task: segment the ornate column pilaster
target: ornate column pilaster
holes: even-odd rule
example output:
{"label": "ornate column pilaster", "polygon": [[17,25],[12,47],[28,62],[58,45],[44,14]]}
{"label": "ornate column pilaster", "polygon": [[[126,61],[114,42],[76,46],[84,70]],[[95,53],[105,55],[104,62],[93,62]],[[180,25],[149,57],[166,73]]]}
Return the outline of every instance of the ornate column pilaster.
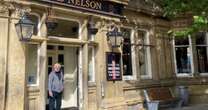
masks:
{"label": "ornate column pilaster", "polygon": [[0,110],[4,110],[5,108],[5,102],[6,96],[5,98],[6,92],[6,79],[8,60],[7,61],[8,47],[8,20],[7,18],[9,14],[9,11],[7,5],[5,5],[2,3],[0,3],[0,27],[1,31],[0,36]]}
{"label": "ornate column pilaster", "polygon": [[29,12],[30,8],[26,6],[14,3],[14,2],[1,1],[0,4],[0,27],[1,31],[0,36],[0,48],[1,46],[0,53],[0,97],[1,95],[0,99],[0,110],[23,110],[25,109],[26,79],[25,67],[26,63],[25,46],[25,44],[19,41],[19,39],[17,36],[15,27],[15,23],[17,23],[19,19],[24,12]]}

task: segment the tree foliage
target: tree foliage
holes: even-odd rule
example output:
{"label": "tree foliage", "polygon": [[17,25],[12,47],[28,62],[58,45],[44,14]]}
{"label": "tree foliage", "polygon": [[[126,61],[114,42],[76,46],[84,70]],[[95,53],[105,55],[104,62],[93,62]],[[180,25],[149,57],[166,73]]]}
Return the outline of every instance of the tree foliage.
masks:
{"label": "tree foliage", "polygon": [[185,36],[194,32],[196,32],[200,30],[204,30],[207,31],[208,27],[208,0],[162,0],[162,7],[164,11],[164,15],[170,18],[174,18],[177,17],[182,16],[188,13],[188,14],[192,15],[193,19],[193,24],[190,26],[181,31],[170,31],[168,32],[174,34],[174,36]]}

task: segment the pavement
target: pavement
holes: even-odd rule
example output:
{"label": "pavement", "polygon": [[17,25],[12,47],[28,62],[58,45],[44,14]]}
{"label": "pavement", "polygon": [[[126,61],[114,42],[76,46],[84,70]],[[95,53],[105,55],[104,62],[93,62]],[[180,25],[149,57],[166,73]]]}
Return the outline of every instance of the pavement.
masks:
{"label": "pavement", "polygon": [[200,104],[198,105],[191,105],[179,108],[163,109],[166,110],[208,110],[208,104]]}

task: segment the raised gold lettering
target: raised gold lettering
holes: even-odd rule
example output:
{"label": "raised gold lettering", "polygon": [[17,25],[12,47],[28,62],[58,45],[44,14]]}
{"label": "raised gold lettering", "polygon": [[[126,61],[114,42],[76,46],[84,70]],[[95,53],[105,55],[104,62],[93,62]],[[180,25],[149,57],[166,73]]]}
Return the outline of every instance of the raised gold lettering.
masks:
{"label": "raised gold lettering", "polygon": [[94,9],[96,8],[96,4],[93,0],[90,4],[90,7]]}
{"label": "raised gold lettering", "polygon": [[102,8],[102,4],[98,2],[97,1],[96,5],[97,3],[96,8],[97,9],[101,10]]}
{"label": "raised gold lettering", "polygon": [[84,7],[85,7],[84,1],[82,0],[81,1],[81,6]]}
{"label": "raised gold lettering", "polygon": [[[87,8],[95,9],[100,10],[102,10],[102,4],[103,3],[92,0],[68,0],[68,2],[67,3],[71,5],[79,6]],[[56,1],[62,2],[66,1],[64,0],[58,0]]]}
{"label": "raised gold lettering", "polygon": [[76,1],[75,5],[80,6],[80,0],[76,0]]}
{"label": "raised gold lettering", "polygon": [[86,0],[86,5],[85,5],[88,9],[90,5],[90,1],[88,0]]}

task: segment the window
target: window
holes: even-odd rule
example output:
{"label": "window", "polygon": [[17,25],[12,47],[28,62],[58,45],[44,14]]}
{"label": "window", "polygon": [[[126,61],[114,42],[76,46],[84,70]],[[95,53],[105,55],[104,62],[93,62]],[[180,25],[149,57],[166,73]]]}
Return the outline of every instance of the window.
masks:
{"label": "window", "polygon": [[[175,38],[174,42],[175,50],[175,68],[177,75],[183,75],[187,74],[192,75],[192,73],[196,72],[201,73],[208,73],[208,53],[208,37],[206,32],[199,32],[195,34],[197,36],[191,37]],[[195,69],[197,70],[194,70]]]}
{"label": "window", "polygon": [[88,37],[88,41],[90,41],[88,49],[88,81],[91,82],[95,82],[95,52],[96,46],[90,43],[93,43],[95,40],[95,35],[91,34],[89,34]]}
{"label": "window", "polygon": [[26,50],[27,48],[26,53],[27,51],[26,58],[26,68],[27,80],[27,84],[30,85],[37,85],[38,83],[38,45],[36,44],[28,44]]}
{"label": "window", "polygon": [[123,75],[126,76],[131,76],[133,75],[132,70],[132,59],[131,54],[132,56],[131,49],[131,30],[129,29],[123,28],[122,27],[121,32],[125,33],[124,34],[123,40],[124,38],[123,45],[123,49],[122,47],[123,52],[122,56],[123,66]]}
{"label": "window", "polygon": [[79,28],[79,23],[74,21],[64,20],[60,19],[56,19],[57,21],[57,27],[56,25],[55,29],[48,29],[48,36],[62,37],[69,38],[78,38]]}
{"label": "window", "polygon": [[95,55],[94,50],[95,52],[94,48],[95,47],[89,47],[88,54],[88,81],[93,82],[95,82],[95,56],[94,53]]}
{"label": "window", "polygon": [[207,54],[208,50],[208,42],[207,33],[203,32],[200,32],[196,34],[196,51],[197,61],[198,65],[197,63],[198,68],[198,72],[201,73],[208,73],[208,52]]}
{"label": "window", "polygon": [[[151,61],[150,50],[151,46],[149,41],[149,37],[147,32],[143,30],[133,30],[126,28],[121,28],[121,32],[125,33],[124,34],[123,39],[124,37],[123,49],[122,47],[123,52],[122,56],[123,66],[123,76],[125,80],[131,80],[136,79],[136,76],[140,77],[145,79],[146,77],[148,79],[152,77],[151,65]],[[134,65],[136,66],[133,66]],[[139,74],[136,74],[137,73]]]}
{"label": "window", "polygon": [[175,42],[175,49],[176,65],[176,71],[178,75],[183,74],[191,74],[192,72],[191,61],[192,63],[191,56],[191,50],[190,41],[190,37],[186,37],[184,38],[176,38],[174,44]]}
{"label": "window", "polygon": [[151,45],[150,45],[148,33],[147,32],[142,30],[138,30],[135,37],[136,37],[136,43],[138,46],[136,47],[137,49],[138,64],[137,65],[138,70],[137,70],[141,77],[142,78],[150,78],[152,77],[151,72],[151,63],[150,48]]}

